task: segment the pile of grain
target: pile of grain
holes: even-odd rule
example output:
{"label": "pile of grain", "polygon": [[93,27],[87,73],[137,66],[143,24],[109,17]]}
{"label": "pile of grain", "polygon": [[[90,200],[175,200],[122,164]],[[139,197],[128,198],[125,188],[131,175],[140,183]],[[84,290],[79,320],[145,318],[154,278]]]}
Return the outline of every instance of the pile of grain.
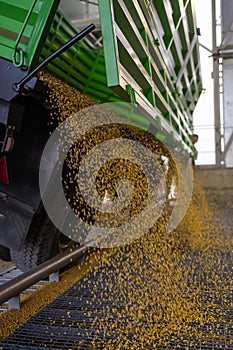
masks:
{"label": "pile of grain", "polygon": [[[222,325],[225,321],[223,308],[233,304],[225,296],[233,290],[231,260],[223,262],[224,254],[232,252],[233,246],[228,230],[228,240],[226,240],[226,228],[212,220],[213,215],[208,207],[203,191],[196,177],[195,182],[193,197],[185,217],[177,229],[171,233],[164,235],[164,222],[162,221],[138,241],[129,247],[123,247],[104,265],[102,274],[106,283],[101,286],[101,281],[97,281],[94,290],[104,290],[104,299],[108,300],[124,302],[126,306],[123,311],[116,308],[112,311],[116,320],[109,322],[109,313],[102,321],[96,320],[99,331],[103,331],[105,335],[117,334],[116,338],[108,341],[105,349],[156,349],[162,346],[170,346],[169,348],[179,348],[180,342],[190,344],[189,339],[229,339],[223,332]],[[219,323],[219,333],[216,333],[216,328]],[[109,265],[113,266],[113,271],[109,271]],[[206,292],[211,295],[206,299]],[[106,282],[106,276],[109,272],[109,277]],[[98,341],[92,345],[97,347]],[[229,275],[225,274],[227,268]]]}
{"label": "pile of grain", "polygon": [[[97,329],[97,335],[103,332],[106,338],[106,344],[104,349],[155,349],[161,345],[170,344],[171,340],[184,339],[191,337],[199,339],[203,337],[201,326],[222,321],[221,314],[209,311],[217,307],[215,300],[203,301],[202,292],[209,286],[214,286],[215,295],[224,290],[232,290],[232,283],[223,279],[223,270],[221,254],[225,252],[231,252],[233,248],[232,240],[229,235],[223,245],[223,228],[219,225],[213,225],[212,215],[200,185],[195,176],[193,197],[183,221],[172,233],[165,233],[169,215],[166,209],[152,229],[136,241],[129,245],[123,245],[110,257],[103,258],[101,262],[102,274],[92,287],[93,293],[93,302],[101,294],[102,300],[114,301],[119,300],[125,304],[124,310],[114,309],[106,310],[106,317],[100,320],[96,319],[95,323],[85,334],[92,334],[93,328]],[[94,146],[99,142],[114,137],[131,138],[141,142],[153,152],[160,156],[168,153],[161,144],[150,135],[140,130],[126,126],[113,125],[95,129],[89,132],[71,148],[67,157],[66,166],[68,170],[63,179],[64,184],[71,203],[76,203],[73,209],[79,216],[85,204],[76,186],[71,196],[69,190],[74,182],[76,171],[83,156]],[[121,159],[114,160],[101,169],[96,184],[99,194],[103,196],[107,188],[110,195],[114,199],[116,182],[120,179],[130,179],[134,186],[134,197],[130,209],[133,218],[144,208],[147,197],[147,184],[142,172],[133,164]],[[53,115],[52,124],[56,118],[62,121],[78,110],[93,105],[93,101],[48,75],[44,75],[43,79],[48,82],[58,105],[59,116]],[[91,222],[96,220],[96,214],[91,208],[85,207],[83,218]],[[218,337],[210,327],[209,337]],[[93,349],[98,348],[98,342],[93,338]],[[88,274],[81,283],[88,285]],[[110,218],[111,226],[114,219],[110,216],[104,219],[104,223]],[[117,334],[114,339],[108,339],[108,335]],[[99,272],[99,263],[94,269],[94,273]],[[114,317],[109,323],[109,316],[114,313]]]}
{"label": "pile of grain", "polygon": [[[222,280],[223,270],[221,254],[232,251],[233,242],[229,231],[227,236],[219,221],[213,225],[213,215],[209,208],[203,191],[196,177],[194,177],[194,187],[193,196],[184,219],[173,233],[164,233],[169,217],[168,211],[164,210],[160,218],[149,232],[131,245],[122,246],[110,260],[104,260],[102,273],[104,277],[109,273],[108,266],[112,265],[113,271],[109,277],[109,284],[101,285],[101,278],[93,289],[97,291],[101,289],[106,291],[105,297],[109,300],[123,300],[127,306],[123,312],[113,311],[117,314],[116,322],[108,323],[108,317],[103,321],[96,320],[99,331],[103,330],[106,335],[116,332],[119,336],[113,342],[109,341],[105,349],[138,349],[155,348],[160,344],[164,344],[172,339],[182,339],[191,335],[201,339],[202,335],[200,328],[192,326],[197,324],[202,325],[209,322],[220,322],[219,314],[210,313],[208,308],[216,306],[211,299],[209,303],[203,303],[202,292],[210,285],[215,287],[214,294],[224,288],[229,289],[229,281]],[[95,129],[85,135],[81,142],[77,142],[69,154],[68,167],[70,171],[65,180],[66,184],[72,182],[81,159],[90,149],[103,140],[120,137],[135,140],[141,143],[159,156],[164,155],[169,156],[169,152],[151,135],[138,129],[127,126],[112,125]],[[143,175],[134,165],[121,159],[112,161],[100,170],[97,186],[99,192],[103,197],[106,189],[114,199],[115,185],[121,178],[129,178],[134,186],[134,196],[130,209],[133,214],[131,218],[137,216],[144,206],[147,199],[147,184]],[[170,186],[170,180],[175,171],[174,163],[171,165],[167,186]],[[90,209],[85,211],[85,216],[97,218]],[[84,204],[77,190],[75,194],[78,202]],[[123,329],[120,322],[126,315],[130,322],[123,322]],[[112,273],[117,280],[117,284],[112,284]],[[103,222],[109,221],[112,226],[112,221],[109,215]],[[75,207],[77,215],[81,211]],[[71,202],[76,200],[72,197]]]}

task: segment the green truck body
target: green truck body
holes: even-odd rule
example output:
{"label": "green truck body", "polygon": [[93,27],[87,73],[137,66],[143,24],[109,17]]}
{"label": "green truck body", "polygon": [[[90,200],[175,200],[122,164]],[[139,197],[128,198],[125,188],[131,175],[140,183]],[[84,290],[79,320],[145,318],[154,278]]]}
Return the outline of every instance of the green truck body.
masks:
{"label": "green truck body", "polygon": [[[98,0],[103,49],[97,48],[86,38],[75,44],[48,64],[45,69],[57,76],[60,80],[73,86],[82,93],[89,96],[98,103],[124,101],[137,105],[144,111],[140,121],[146,130],[152,125],[158,131],[157,138],[167,138],[175,141],[186,155],[192,156],[192,144],[190,136],[192,132],[192,114],[202,91],[202,87],[198,39],[198,31],[196,27],[194,5],[192,0],[174,0],[170,1],[146,0]],[[20,250],[34,215],[38,208],[40,200],[38,184],[32,184],[30,188],[32,192],[26,194],[25,189],[29,176],[24,178],[17,169],[17,179],[22,176],[21,186],[16,185],[20,180],[9,179],[6,175],[6,166],[10,177],[13,172],[14,165],[19,157],[17,153],[6,154],[6,142],[14,137],[15,132],[20,134],[22,127],[25,123],[24,110],[27,106],[27,98],[14,90],[14,84],[22,79],[41,62],[76,35],[78,31],[58,8],[60,0],[0,0],[0,73],[2,77],[0,84],[0,154],[0,181],[0,209],[3,224],[0,228],[0,243],[12,249]],[[9,223],[7,219],[9,207],[13,208],[13,215],[23,217],[25,223],[16,243],[12,245],[12,239],[6,239],[6,231]],[[38,168],[38,163],[47,137],[40,137],[45,141],[40,143],[37,162],[32,168]],[[36,85],[37,77],[35,77],[26,86],[29,95]],[[25,134],[38,133],[39,128],[33,131],[33,121]],[[9,202],[6,210],[6,197],[12,199],[13,205]],[[10,229],[9,237],[14,237],[14,230]],[[19,142],[24,150],[23,142],[27,142],[25,138]],[[31,146],[32,158],[35,150]],[[42,112],[38,112],[39,118]]]}

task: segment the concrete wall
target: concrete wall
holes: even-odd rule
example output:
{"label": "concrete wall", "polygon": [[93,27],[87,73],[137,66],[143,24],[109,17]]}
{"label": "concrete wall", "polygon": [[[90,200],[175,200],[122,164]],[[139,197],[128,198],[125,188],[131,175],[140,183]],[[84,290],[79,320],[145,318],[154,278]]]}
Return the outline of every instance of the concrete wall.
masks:
{"label": "concrete wall", "polygon": [[198,176],[205,190],[206,194],[210,196],[215,200],[221,203],[229,205],[233,205],[233,168],[225,168],[203,167],[199,166],[196,170]]}

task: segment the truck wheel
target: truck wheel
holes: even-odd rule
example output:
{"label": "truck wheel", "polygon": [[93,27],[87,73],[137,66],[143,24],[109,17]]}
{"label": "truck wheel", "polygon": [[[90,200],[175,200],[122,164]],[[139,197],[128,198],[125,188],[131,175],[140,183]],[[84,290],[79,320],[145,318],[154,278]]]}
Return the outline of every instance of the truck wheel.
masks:
{"label": "truck wheel", "polygon": [[35,215],[30,226],[29,231],[23,244],[20,250],[15,250],[11,249],[11,258],[16,267],[25,272],[38,265],[44,262],[54,256],[57,252],[59,232],[56,228],[51,222],[42,205]]}

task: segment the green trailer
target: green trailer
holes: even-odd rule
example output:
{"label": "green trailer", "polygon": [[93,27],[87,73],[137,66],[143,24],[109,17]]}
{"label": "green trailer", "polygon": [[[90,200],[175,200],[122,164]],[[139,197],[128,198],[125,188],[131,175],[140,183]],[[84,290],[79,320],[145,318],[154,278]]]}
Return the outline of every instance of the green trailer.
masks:
{"label": "green trailer", "polygon": [[[139,118],[144,129],[154,128],[156,138],[171,140],[181,152],[189,158],[192,154],[192,143],[190,138],[192,127],[192,115],[202,90],[198,40],[198,31],[196,27],[194,5],[192,0],[179,1],[133,0],[98,0],[99,16],[103,47],[98,49],[87,36],[74,44],[46,64],[44,69],[58,77],[62,82],[67,83],[97,103],[114,102],[125,102],[139,106],[144,113]],[[54,252],[54,247],[59,234],[50,221],[41,203],[39,187],[39,166],[42,153],[49,136],[47,121],[51,111],[45,103],[46,93],[44,83],[40,81],[36,68],[79,33],[59,7],[60,0],[0,0],[0,70],[1,74],[0,97],[0,240],[2,255],[11,249],[11,255],[20,268],[27,269],[49,258]]]}

